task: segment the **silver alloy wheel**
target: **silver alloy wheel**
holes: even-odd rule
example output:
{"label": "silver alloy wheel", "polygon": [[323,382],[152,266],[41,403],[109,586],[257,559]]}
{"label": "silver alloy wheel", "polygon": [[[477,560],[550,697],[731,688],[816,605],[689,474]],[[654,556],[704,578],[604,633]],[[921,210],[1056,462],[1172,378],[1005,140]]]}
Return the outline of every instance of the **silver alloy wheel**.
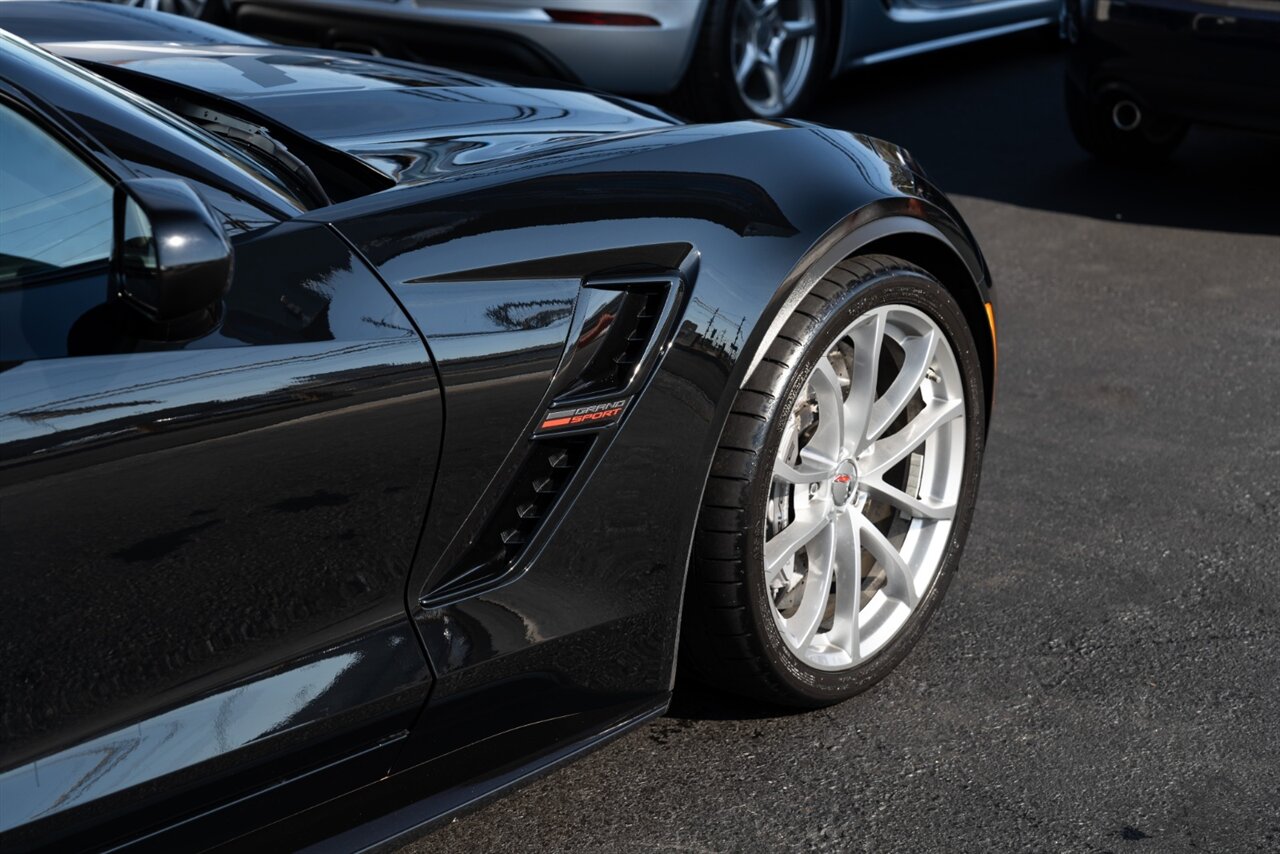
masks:
{"label": "silver alloy wheel", "polygon": [[758,115],[771,117],[782,115],[795,105],[810,75],[817,48],[817,17],[815,0],[738,0],[731,26],[732,37],[730,54],[735,82],[741,98]]}
{"label": "silver alloy wheel", "polygon": [[787,423],[773,469],[766,519],[763,566],[776,626],[790,650],[806,664],[820,670],[846,670],[868,660],[897,635],[928,590],[945,555],[963,479],[965,451],[964,387],[955,351],[935,321],[916,308],[890,304],[868,311],[846,328],[810,374]]}

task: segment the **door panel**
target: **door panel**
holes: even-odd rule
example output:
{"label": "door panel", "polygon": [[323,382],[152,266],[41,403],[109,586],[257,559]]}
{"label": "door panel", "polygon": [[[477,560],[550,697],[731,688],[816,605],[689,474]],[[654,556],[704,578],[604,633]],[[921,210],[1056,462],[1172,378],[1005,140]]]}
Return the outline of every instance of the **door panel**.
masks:
{"label": "door panel", "polygon": [[887,3],[855,2],[846,0],[841,53],[837,71],[864,64],[880,62],[979,38],[1055,21],[1060,0],[893,0]]}
{"label": "door panel", "polygon": [[439,450],[442,410],[435,373],[424,345],[382,284],[326,225],[285,224],[236,241],[236,274],[219,331],[191,343],[141,342],[124,338],[105,304],[106,274],[0,289],[0,575],[9,603],[0,636],[0,831],[38,818],[64,832],[84,813],[120,814],[187,789],[190,809],[314,767],[405,729],[425,698],[430,672],[407,622],[404,595],[413,550],[422,526]]}

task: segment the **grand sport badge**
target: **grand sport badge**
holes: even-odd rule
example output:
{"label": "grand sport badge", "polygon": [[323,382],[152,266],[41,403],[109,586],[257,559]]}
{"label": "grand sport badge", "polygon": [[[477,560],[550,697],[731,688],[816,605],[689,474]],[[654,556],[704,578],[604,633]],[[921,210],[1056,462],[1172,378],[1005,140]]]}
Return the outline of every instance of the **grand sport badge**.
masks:
{"label": "grand sport badge", "polygon": [[629,402],[630,398],[624,398],[580,407],[564,408],[547,412],[535,433],[541,434],[586,428],[597,428],[611,425],[618,420]]}

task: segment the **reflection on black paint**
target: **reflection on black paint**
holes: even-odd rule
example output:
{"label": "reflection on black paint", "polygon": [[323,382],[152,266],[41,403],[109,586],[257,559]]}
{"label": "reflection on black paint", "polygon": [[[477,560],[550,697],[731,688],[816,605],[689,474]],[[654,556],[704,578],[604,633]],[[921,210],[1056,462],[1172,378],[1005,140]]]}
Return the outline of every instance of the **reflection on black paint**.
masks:
{"label": "reflection on black paint", "polygon": [[[703,220],[715,223],[745,237],[791,237],[798,231],[772,198],[757,182],[731,175],[672,172],[601,172],[592,174],[589,181],[579,174],[557,174],[535,177],[516,183],[477,191],[467,196],[465,211],[453,207],[446,199],[415,211],[406,228],[370,238],[367,250],[377,264],[410,250],[489,232],[563,224],[669,217]],[[564,200],[553,211],[547,208],[548,199]]]}
{"label": "reflection on black paint", "polygon": [[535,280],[446,282],[402,286],[396,292],[429,341],[443,384],[452,428],[446,428],[433,506],[419,549],[420,559],[443,572],[465,551],[476,531],[460,522],[473,514],[482,520],[488,508],[476,506],[492,479],[488,473],[515,467],[520,459],[506,459],[514,446],[522,439],[548,388],[567,341],[580,282],[573,280]]}
{"label": "reflection on black paint", "polygon": [[0,289],[0,362],[8,363],[68,356],[193,350],[261,344],[374,340],[388,337],[388,332],[409,336],[416,335],[382,288],[368,280],[368,273],[357,265],[346,246],[324,226],[287,224],[235,241],[235,278],[224,302],[221,326],[212,334],[190,341],[171,342],[129,338],[128,309],[118,303],[106,303],[108,292],[105,268],[81,279],[33,287]]}
{"label": "reflection on black paint", "polygon": [[[260,760],[283,748],[308,751],[315,761],[333,753],[335,746],[324,744],[325,730],[311,725],[350,722],[348,710],[372,707],[382,714],[405,702],[406,685],[424,687],[408,700],[415,708],[425,690],[426,669],[408,625],[402,622],[293,662],[293,667],[200,698],[143,722],[103,733],[59,755],[55,761],[32,762],[0,772],[0,833],[26,821],[61,822],[70,810],[112,797],[128,786],[146,796],[179,794],[187,770],[202,763],[216,763],[232,752],[251,752]],[[21,836],[13,841],[15,850],[23,847]]]}
{"label": "reflection on black paint", "polygon": [[[190,352],[177,361],[162,353],[31,362],[0,375],[0,396],[6,401],[49,401],[0,418],[0,525],[6,554],[2,566],[7,593],[26,607],[10,615],[0,640],[0,714],[7,754],[45,735],[146,706],[157,692],[270,652],[276,643],[323,637],[326,625],[355,613],[399,614],[403,580],[429,490],[434,456],[434,379],[418,340],[403,337],[379,342],[303,344]],[[135,385],[145,387],[160,404],[122,408],[74,405],[87,399],[138,401]],[[380,541],[379,549],[345,548],[329,534],[353,527]],[[413,472],[412,488],[388,494],[382,486]],[[49,678],[20,679],[10,670],[20,662]],[[118,639],[109,647],[95,641],[103,636]],[[124,561],[132,570],[122,577],[116,570]],[[216,519],[198,518],[216,507]]]}
{"label": "reflection on black paint", "polygon": [[[219,331],[188,343],[129,341],[123,352],[65,352],[67,329],[106,296],[105,277],[72,284],[70,289],[10,288],[0,292],[6,325],[0,347],[10,367],[0,377],[0,580],[11,603],[0,636],[0,790],[7,822],[11,803],[57,812],[102,797],[125,797],[130,787],[171,771],[187,784],[205,777],[194,765],[250,744],[263,756],[286,747],[266,737],[303,722],[346,716],[355,724],[402,703],[415,712],[428,685],[424,659],[404,630],[404,584],[429,497],[439,444],[441,407],[434,369],[416,332],[384,287],[325,225],[289,224],[237,241],[236,274]],[[312,672],[301,657],[398,620],[402,627],[395,652],[359,651]],[[227,686],[258,680],[281,714],[271,720],[238,702]],[[15,782],[32,800],[4,789],[37,757],[47,771],[43,790]],[[210,705],[220,690],[237,715],[215,717],[224,737],[208,730]],[[110,773],[93,772],[91,757],[110,756]],[[67,791],[56,791],[54,768],[67,769]],[[321,759],[298,752],[282,770]],[[242,785],[263,783],[250,763]],[[164,730],[185,733],[171,751]]]}
{"label": "reflection on black paint", "polygon": [[111,556],[127,563],[136,563],[154,561],[167,556],[183,546],[193,542],[195,535],[222,522],[221,518],[192,526],[152,536],[112,553]]}
{"label": "reflection on black paint", "polygon": [[485,309],[485,315],[504,330],[533,330],[553,326],[567,319],[572,311],[572,302],[561,299],[536,299],[517,302],[507,302],[490,306]]}

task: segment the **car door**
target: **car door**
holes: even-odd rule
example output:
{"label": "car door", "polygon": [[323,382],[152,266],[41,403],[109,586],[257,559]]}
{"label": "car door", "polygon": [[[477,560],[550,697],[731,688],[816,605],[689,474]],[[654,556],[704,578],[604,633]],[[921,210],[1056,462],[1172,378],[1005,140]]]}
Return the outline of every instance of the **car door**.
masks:
{"label": "car door", "polygon": [[423,523],[439,448],[442,412],[436,376],[424,344],[378,278],[328,225],[287,221],[242,232],[234,241],[234,276],[216,328],[188,340],[138,333],[111,298],[115,173],[57,115],[0,84],[0,502],[0,584],[5,592],[0,645],[0,846],[7,850],[54,842],[104,844],[162,826],[391,742],[407,728],[425,699],[430,673],[407,618],[404,595],[413,549]]}

